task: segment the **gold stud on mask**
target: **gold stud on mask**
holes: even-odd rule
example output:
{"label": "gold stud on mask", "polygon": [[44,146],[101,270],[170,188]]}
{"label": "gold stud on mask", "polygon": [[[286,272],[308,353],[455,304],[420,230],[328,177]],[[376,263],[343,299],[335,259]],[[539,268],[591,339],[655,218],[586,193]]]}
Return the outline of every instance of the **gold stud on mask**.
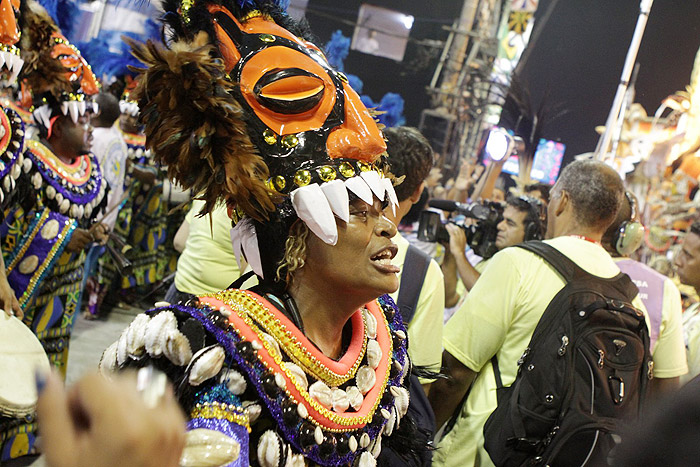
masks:
{"label": "gold stud on mask", "polygon": [[271,130],[270,129],[266,129],[263,133],[263,138],[265,142],[269,145],[274,145],[277,141],[277,137],[275,133]]}
{"label": "gold stud on mask", "polygon": [[324,166],[320,168],[317,170],[322,181],[326,182],[330,182],[336,178],[336,173],[334,168],[330,166]]}
{"label": "gold stud on mask", "polygon": [[300,187],[307,186],[311,181],[311,175],[309,171],[307,170],[301,170],[297,171],[294,177],[295,184]]}
{"label": "gold stud on mask", "polygon": [[354,176],[355,175],[355,171],[351,164],[347,162],[343,162],[339,167],[339,170],[342,175],[346,178],[350,178]]}
{"label": "gold stud on mask", "polygon": [[287,135],[282,138],[281,142],[283,146],[289,149],[296,147],[299,143],[299,141],[296,135]]}

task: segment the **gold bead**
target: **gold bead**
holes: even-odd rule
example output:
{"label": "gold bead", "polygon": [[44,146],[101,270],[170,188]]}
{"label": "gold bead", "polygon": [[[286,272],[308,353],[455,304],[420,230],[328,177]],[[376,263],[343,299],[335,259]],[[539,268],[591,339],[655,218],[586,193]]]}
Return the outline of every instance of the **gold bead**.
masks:
{"label": "gold bead", "polygon": [[276,189],[281,192],[286,186],[286,181],[284,177],[280,175],[278,175],[274,177],[274,184]]}
{"label": "gold bead", "polygon": [[293,148],[297,146],[299,142],[297,136],[292,134],[293,135],[287,135],[283,137],[281,141],[282,145],[289,149]]}
{"label": "gold bead", "polygon": [[336,172],[334,168],[330,166],[323,166],[317,170],[319,171],[318,172],[320,177],[322,181],[327,182],[334,180],[336,177]]}
{"label": "gold bead", "polygon": [[274,145],[277,141],[277,136],[272,130],[268,129],[265,129],[263,133],[263,137],[265,142],[269,145]]}
{"label": "gold bead", "polygon": [[339,166],[339,170],[342,175],[346,178],[350,178],[354,176],[355,174],[355,170],[350,163],[346,162],[344,162]]}
{"label": "gold bead", "polygon": [[295,184],[300,187],[307,186],[311,181],[311,175],[309,171],[307,170],[301,170],[297,171],[294,177]]}
{"label": "gold bead", "polygon": [[273,35],[269,34],[261,34],[259,37],[261,41],[268,43],[270,43],[275,42],[276,38]]}
{"label": "gold bead", "polygon": [[359,168],[361,172],[366,172],[371,171],[371,166],[367,163],[363,161],[359,161],[358,164]]}

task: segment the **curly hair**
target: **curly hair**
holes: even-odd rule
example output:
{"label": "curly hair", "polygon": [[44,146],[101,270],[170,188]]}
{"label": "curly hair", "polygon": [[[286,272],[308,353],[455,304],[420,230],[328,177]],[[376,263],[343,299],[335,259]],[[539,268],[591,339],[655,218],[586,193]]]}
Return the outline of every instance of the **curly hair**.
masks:
{"label": "curly hair", "polygon": [[[310,231],[304,222],[298,221],[292,225],[285,243],[285,250],[283,259],[279,265],[276,272],[277,280],[280,281],[285,280],[288,284],[294,272],[302,268],[305,264],[307,246],[306,241]],[[286,277],[282,277],[283,273]]]}
{"label": "curly hair", "polygon": [[396,194],[399,201],[403,201],[411,196],[429,174],[434,162],[433,151],[428,141],[415,127],[391,127],[383,130],[387,143],[388,162],[390,166],[390,171],[396,178],[405,177],[402,183],[395,187]]}

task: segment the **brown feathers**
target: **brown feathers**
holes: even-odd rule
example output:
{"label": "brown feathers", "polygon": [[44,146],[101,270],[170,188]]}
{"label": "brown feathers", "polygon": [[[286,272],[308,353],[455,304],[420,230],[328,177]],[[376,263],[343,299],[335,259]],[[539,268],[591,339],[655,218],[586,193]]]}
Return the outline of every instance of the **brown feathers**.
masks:
{"label": "brown feathers", "polygon": [[274,206],[265,183],[270,173],[267,166],[249,139],[241,108],[231,93],[234,86],[226,77],[222,60],[213,57],[211,53],[213,48],[206,33],[201,32],[190,42],[178,41],[169,49],[149,41],[145,44],[123,38],[131,46],[133,55],[147,65],[147,69],[136,69],[140,74],[137,87],[130,95],[139,105],[147,139],[147,145],[153,152],[157,160],[168,167],[168,175],[186,188],[191,188],[207,203],[202,212],[210,212],[219,200],[233,203],[249,216],[257,220],[267,219]]}
{"label": "brown feathers", "polygon": [[29,1],[23,13],[24,19],[20,45],[21,57],[24,61],[21,77],[25,78],[35,95],[50,91],[56,96],[73,91],[72,86],[66,75],[66,70],[60,62],[51,56],[53,45],[52,34],[59,31],[56,25],[45,10],[36,1]]}

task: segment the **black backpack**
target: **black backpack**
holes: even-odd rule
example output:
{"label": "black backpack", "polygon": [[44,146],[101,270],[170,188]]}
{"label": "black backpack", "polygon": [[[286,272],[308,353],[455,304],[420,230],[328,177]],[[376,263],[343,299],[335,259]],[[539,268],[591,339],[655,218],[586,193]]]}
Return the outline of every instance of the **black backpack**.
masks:
{"label": "black backpack", "polygon": [[535,241],[517,245],[544,258],[567,282],[551,301],[538,323],[528,346],[519,360],[518,376],[510,387],[503,387],[496,357],[492,359],[497,385],[498,405],[484,426],[485,448],[496,466],[576,466],[604,464],[610,451],[620,440],[619,433],[623,423],[636,418],[641,409],[653,368],[649,347],[649,335],[643,313],[630,304],[639,291],[627,275],[622,273],[609,279],[593,276],[579,267],[556,249],[544,243]]}

